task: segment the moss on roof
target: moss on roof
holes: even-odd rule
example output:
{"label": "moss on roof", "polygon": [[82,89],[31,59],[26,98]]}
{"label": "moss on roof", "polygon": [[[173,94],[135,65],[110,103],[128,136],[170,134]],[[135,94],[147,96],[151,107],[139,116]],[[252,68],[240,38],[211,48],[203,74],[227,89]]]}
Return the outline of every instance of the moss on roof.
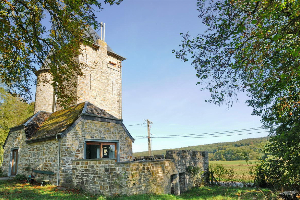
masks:
{"label": "moss on roof", "polygon": [[51,114],[47,120],[43,123],[36,133],[31,139],[37,139],[51,137],[55,136],[58,133],[60,133],[64,131],[76,121],[81,113],[84,107],[85,103],[84,102],[71,107],[70,107],[66,109],[60,110]]}
{"label": "moss on roof", "polygon": [[24,122],[25,128],[25,134],[27,139],[30,139],[39,129],[44,122],[45,121],[48,119],[51,114],[51,113],[46,112],[44,111],[40,111],[33,116],[25,123]]}

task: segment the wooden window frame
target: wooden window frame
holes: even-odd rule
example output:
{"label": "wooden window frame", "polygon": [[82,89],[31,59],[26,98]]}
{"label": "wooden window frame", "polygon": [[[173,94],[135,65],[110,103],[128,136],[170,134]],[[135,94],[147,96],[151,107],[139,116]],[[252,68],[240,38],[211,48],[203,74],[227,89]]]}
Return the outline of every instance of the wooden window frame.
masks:
{"label": "wooden window frame", "polygon": [[106,140],[87,140],[85,141],[84,158],[87,159],[86,156],[86,151],[87,145],[99,145],[100,147],[100,159],[109,159],[107,158],[103,158],[103,145],[113,145],[115,146],[115,150],[114,155],[116,157],[112,159],[114,159],[118,161],[119,161],[119,153],[118,155],[119,149],[119,141],[113,140],[112,141]]}

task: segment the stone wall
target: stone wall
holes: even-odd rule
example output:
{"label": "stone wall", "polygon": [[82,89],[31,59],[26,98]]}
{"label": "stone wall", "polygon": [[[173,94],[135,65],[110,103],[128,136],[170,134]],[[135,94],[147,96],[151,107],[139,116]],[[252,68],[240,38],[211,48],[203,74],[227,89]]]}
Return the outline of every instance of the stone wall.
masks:
{"label": "stone wall", "polygon": [[50,70],[45,69],[43,70],[39,70],[37,73],[37,84],[36,89],[35,104],[35,108],[34,113],[36,113],[39,111],[53,112],[53,86],[51,85],[52,81],[52,76],[49,71]]}
{"label": "stone wall", "polygon": [[[114,56],[108,55],[107,50],[107,45],[104,41],[98,40],[98,46],[81,45],[82,54],[78,56],[78,61],[83,64],[81,69],[83,74],[82,76],[74,76],[74,79],[69,83],[64,83],[71,94],[77,95],[77,101],[72,104],[77,104],[88,101],[98,107],[107,111],[107,112],[120,119],[122,118],[122,93],[121,60],[120,60]],[[42,111],[53,112],[53,88],[51,84],[52,78],[51,74],[46,69],[38,70],[37,80],[35,112]],[[56,110],[62,109],[57,103],[56,106]],[[74,85],[73,81],[77,82]]]}
{"label": "stone wall", "polygon": [[199,184],[199,178],[201,178],[200,174],[196,175],[190,174],[187,169],[190,166],[199,168],[201,172],[209,171],[208,170],[209,165],[208,152],[203,151],[203,152],[199,151],[185,150],[167,150],[165,158],[167,159],[171,159],[175,164],[179,174],[180,188],[181,192],[185,191],[189,189],[195,185]]}
{"label": "stone wall", "polygon": [[[18,152],[19,156],[17,173],[20,174],[30,175],[33,170],[24,170],[29,167],[30,169],[46,171],[51,171],[55,173],[54,175],[48,175],[32,173],[38,178],[51,180],[49,182],[56,185],[57,179],[58,165],[60,169],[59,174],[59,185],[72,186],[72,161],[75,159],[84,159],[84,150],[85,140],[89,139],[110,140],[119,141],[119,157],[120,161],[128,161],[132,159],[132,141],[126,133],[121,124],[112,123],[88,120],[81,120],[63,137],[59,141],[55,139],[46,141],[27,144],[24,130],[21,126],[18,130],[12,130],[6,142],[4,150],[4,155],[2,168],[4,173],[10,175],[10,169],[11,153],[13,148],[18,148]],[[58,159],[59,153],[60,151],[60,159]]]}
{"label": "stone wall", "polygon": [[82,53],[79,57],[79,62],[87,65],[82,70],[83,76],[78,77],[77,89],[77,93],[78,99],[77,103],[88,101],[98,107],[107,111],[107,112],[120,119],[122,118],[122,102],[121,95],[122,97],[121,65],[121,61],[111,56],[107,56],[107,45],[104,41],[98,40],[99,47],[95,47],[84,45],[82,45]]}
{"label": "stone wall", "polygon": [[171,159],[174,161],[179,172],[180,173],[186,171],[186,166],[191,166],[200,167],[202,171],[207,171],[209,166],[208,153],[209,152],[203,151],[202,151],[182,150],[169,150],[165,152],[167,153],[166,154],[165,158],[167,159]]}
{"label": "stone wall", "polygon": [[[39,179],[47,179],[51,181],[54,185],[56,182],[56,176],[58,168],[58,144],[56,140],[52,140],[43,142],[28,144],[24,141],[26,140],[24,129],[20,128],[19,130],[12,131],[7,139],[4,149],[4,154],[2,166],[3,172],[8,175],[10,175],[10,169],[11,153],[13,148],[18,148],[18,163],[17,174],[23,174],[27,176],[31,174],[35,175]],[[46,171],[51,171],[55,173],[54,175],[48,175],[42,174],[32,173],[32,169]]]}
{"label": "stone wall", "polygon": [[[171,176],[179,174],[178,173],[173,162],[169,160],[155,161],[145,161],[117,163],[113,160],[75,160],[72,162],[73,168],[73,183],[75,187],[83,189],[92,193],[101,194],[108,196],[120,194],[127,195],[139,194],[154,193],[156,194],[171,193]],[[177,182],[177,187],[179,187]]]}
{"label": "stone wall", "polygon": [[[121,124],[80,119],[59,141],[55,139],[27,144],[23,127],[14,128],[7,139],[4,150],[3,169],[4,173],[10,174],[10,165],[12,149],[18,148],[19,157],[17,173],[28,175],[32,174],[41,179],[49,179],[50,183],[54,184],[58,181],[60,185],[81,188],[93,193],[100,193],[106,195],[124,194],[129,195],[136,194],[153,193],[160,194],[167,193],[178,194],[189,189],[195,185],[195,181],[198,180],[199,176],[195,176],[188,171],[188,167],[198,167],[202,170],[208,170],[208,159],[207,152],[189,151],[167,151],[166,155],[166,159],[147,161],[132,161],[132,141],[124,130]],[[116,162],[116,159],[85,159],[84,152],[85,141],[88,141],[92,139],[99,140],[111,140],[118,141],[119,145],[119,158],[121,162]],[[46,175],[33,173],[25,168],[46,171],[52,171],[55,175]],[[56,179],[59,172],[59,180]]]}
{"label": "stone wall", "polygon": [[192,188],[199,179],[201,179],[201,176],[191,174],[187,169],[189,167],[198,167],[203,170],[208,170],[208,161],[207,152],[189,151],[168,151],[166,156],[172,159],[166,159],[151,161],[116,162],[113,160],[97,159],[99,160],[76,160],[72,161],[72,176],[73,186],[95,193],[106,195],[113,195],[122,194],[127,195],[151,193],[160,194],[178,194]]}
{"label": "stone wall", "polygon": [[100,140],[112,140],[119,141],[119,157],[120,161],[128,161],[132,159],[132,141],[126,133],[121,124],[110,123],[97,121],[87,120],[82,120],[70,131],[61,140],[61,160],[60,183],[67,186],[72,184],[72,163],[74,159],[84,159],[84,146],[85,140],[91,139]]}

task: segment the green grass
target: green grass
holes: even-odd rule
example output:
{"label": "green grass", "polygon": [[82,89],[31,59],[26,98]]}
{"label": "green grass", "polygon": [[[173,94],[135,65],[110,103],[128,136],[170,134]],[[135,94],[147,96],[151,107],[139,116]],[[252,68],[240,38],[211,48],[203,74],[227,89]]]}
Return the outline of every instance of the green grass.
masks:
{"label": "green grass", "polygon": [[147,199],[154,200],[243,200],[241,199],[247,200],[251,199],[252,200],[257,199],[255,200],[270,199],[277,199],[275,194],[271,191],[266,189],[261,190],[257,190],[252,188],[243,188],[221,187],[213,186],[215,187],[208,187],[201,187],[195,188],[179,196],[169,195],[152,195],[146,194],[148,195],[123,196],[119,197],[107,198],[107,200],[149,200]]}
{"label": "green grass", "polygon": [[35,200],[46,199],[79,199],[96,199],[98,198],[92,196],[92,195],[81,193],[80,191],[76,190],[71,190],[61,191],[56,188],[56,186],[34,186],[24,183],[20,183],[10,180],[8,181],[0,181],[0,200],[12,199],[16,200],[29,199]]}
{"label": "green grass", "polygon": [[246,199],[276,199],[276,195],[270,190],[266,189],[243,188],[221,187],[213,186],[215,187],[210,187],[204,186],[193,189],[179,196],[169,195],[165,194],[161,195],[147,194],[141,195],[125,196],[111,197],[95,196],[76,190],[66,190],[62,191],[57,189],[56,186],[34,186],[24,183],[19,183],[12,181],[0,181],[0,200],[13,199],[29,199],[33,200],[48,199],[79,199],[116,200],[183,200],[223,200]]}
{"label": "green grass", "polygon": [[[234,171],[234,174],[233,181],[249,182],[253,182],[254,177],[250,175],[250,169],[255,166],[257,161],[255,160],[250,160],[248,163],[244,160],[241,160],[237,161],[209,161],[209,163],[210,167],[214,165],[219,164],[223,165],[225,169],[230,169],[231,167]],[[225,176],[224,178],[223,176],[223,180],[227,180],[229,178]]]}

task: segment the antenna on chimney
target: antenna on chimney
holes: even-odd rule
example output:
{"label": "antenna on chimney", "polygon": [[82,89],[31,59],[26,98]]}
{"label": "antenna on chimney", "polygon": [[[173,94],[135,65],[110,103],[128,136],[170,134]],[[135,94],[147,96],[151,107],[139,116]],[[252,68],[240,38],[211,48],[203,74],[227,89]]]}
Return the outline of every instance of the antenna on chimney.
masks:
{"label": "antenna on chimney", "polygon": [[100,24],[101,30],[100,28],[101,34],[101,35],[100,39],[104,41],[105,41],[105,23],[101,22]]}
{"label": "antenna on chimney", "polygon": [[105,24],[104,22],[103,29],[103,41],[105,41]]}

